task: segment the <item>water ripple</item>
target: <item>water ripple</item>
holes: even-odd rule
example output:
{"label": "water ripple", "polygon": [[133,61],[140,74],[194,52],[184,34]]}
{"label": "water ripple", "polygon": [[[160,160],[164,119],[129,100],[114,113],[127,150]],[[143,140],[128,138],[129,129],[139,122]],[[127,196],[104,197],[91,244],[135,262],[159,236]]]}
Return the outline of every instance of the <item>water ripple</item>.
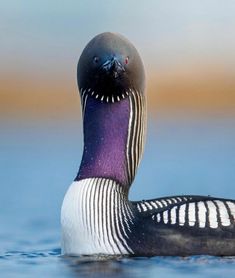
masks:
{"label": "water ripple", "polygon": [[5,254],[0,256],[0,259],[9,259],[26,258],[38,258],[43,257],[60,256],[61,250],[60,248],[54,248],[56,249],[46,250],[32,251],[28,252],[22,251],[9,251],[5,252]]}
{"label": "water ripple", "polygon": [[29,277],[38,273],[42,274],[42,271],[48,272],[58,277],[77,277],[77,276],[97,278],[110,277],[115,278],[124,277],[155,277],[159,276],[158,274],[164,273],[166,277],[180,277],[189,275],[194,278],[201,277],[220,277],[224,273],[235,274],[235,257],[194,256],[188,257],[148,257],[108,256],[81,256],[77,257],[61,256],[61,248],[53,248],[51,249],[27,251],[8,251],[0,256],[0,260],[3,264],[3,274],[11,272],[24,277],[26,271],[28,271]]}

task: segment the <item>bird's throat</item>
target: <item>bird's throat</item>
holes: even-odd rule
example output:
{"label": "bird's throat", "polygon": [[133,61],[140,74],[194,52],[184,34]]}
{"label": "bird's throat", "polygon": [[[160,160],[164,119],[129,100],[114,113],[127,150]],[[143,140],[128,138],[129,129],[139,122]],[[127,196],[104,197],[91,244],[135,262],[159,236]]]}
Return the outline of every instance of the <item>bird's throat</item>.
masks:
{"label": "bird's throat", "polygon": [[114,180],[125,186],[127,191],[134,178],[140,159],[143,150],[145,113],[144,105],[141,100],[142,97],[133,93],[121,101],[112,103],[108,103],[102,102],[90,96],[82,100],[83,108],[84,147],[82,160],[76,180],[88,178],[105,178]]}

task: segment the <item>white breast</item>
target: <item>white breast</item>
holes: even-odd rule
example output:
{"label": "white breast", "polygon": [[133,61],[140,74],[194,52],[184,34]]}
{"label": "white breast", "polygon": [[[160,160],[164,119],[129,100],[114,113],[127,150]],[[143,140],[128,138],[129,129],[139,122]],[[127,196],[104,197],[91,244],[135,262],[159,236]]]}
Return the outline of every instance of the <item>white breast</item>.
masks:
{"label": "white breast", "polygon": [[92,179],[85,179],[78,182],[73,182],[66,193],[61,210],[62,240],[62,254],[74,255],[107,254],[128,254],[132,252],[127,243],[129,230],[127,223],[131,223],[131,211],[119,185],[115,181],[99,178]]}

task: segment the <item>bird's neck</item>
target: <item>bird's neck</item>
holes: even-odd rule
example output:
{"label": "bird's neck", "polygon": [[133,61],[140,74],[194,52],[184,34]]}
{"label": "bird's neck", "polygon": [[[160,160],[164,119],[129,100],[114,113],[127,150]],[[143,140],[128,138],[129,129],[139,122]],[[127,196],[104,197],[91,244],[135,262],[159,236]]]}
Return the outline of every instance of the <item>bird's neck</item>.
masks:
{"label": "bird's neck", "polygon": [[105,178],[114,180],[125,187],[128,190],[135,176],[138,165],[143,151],[145,131],[145,103],[144,96],[136,92],[131,92],[129,96],[119,102],[111,103],[101,102],[90,96],[86,96],[82,97],[83,113],[84,145],[83,155],[79,171],[75,180],[79,180],[87,178]]}

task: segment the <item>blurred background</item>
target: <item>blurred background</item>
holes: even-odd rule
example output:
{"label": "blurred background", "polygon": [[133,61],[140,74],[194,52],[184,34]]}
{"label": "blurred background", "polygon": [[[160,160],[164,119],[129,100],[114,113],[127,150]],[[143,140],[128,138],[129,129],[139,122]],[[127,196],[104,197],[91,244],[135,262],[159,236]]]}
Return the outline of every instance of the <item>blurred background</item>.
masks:
{"label": "blurred background", "polygon": [[235,0],[202,0],[192,1],[182,0],[174,1],[152,0],[139,2],[131,0],[75,1],[24,1],[11,0],[1,2],[0,17],[0,145],[0,215],[1,219],[0,236],[3,242],[0,246],[0,250],[14,250],[29,248],[42,248],[59,247],[60,229],[59,221],[61,204],[66,190],[77,173],[82,153],[82,134],[80,101],[76,81],[76,65],[82,50],[89,40],[97,34],[106,31],[119,32],[128,38],[138,49],[144,62],[147,76],[148,128],[145,154],[131,192],[131,199],[144,199],[177,194],[199,194],[235,198],[235,22]]}
{"label": "blurred background", "polygon": [[140,52],[145,64],[148,80],[148,99],[150,112],[154,114],[161,112],[171,113],[176,112],[186,112],[190,117],[193,113],[222,116],[235,113],[235,80],[234,76],[235,68],[235,36],[234,32],[235,16],[235,4],[233,0],[219,1],[191,1],[181,0],[176,2],[152,1],[136,4],[135,0],[121,1],[45,1],[9,1],[1,4],[1,46],[0,89],[1,95],[0,112],[2,118],[14,121],[20,118],[43,120],[68,120],[76,118],[78,114],[79,104],[76,82],[76,64],[82,50],[86,44],[92,37],[101,32],[110,31],[122,33],[133,42]]}

